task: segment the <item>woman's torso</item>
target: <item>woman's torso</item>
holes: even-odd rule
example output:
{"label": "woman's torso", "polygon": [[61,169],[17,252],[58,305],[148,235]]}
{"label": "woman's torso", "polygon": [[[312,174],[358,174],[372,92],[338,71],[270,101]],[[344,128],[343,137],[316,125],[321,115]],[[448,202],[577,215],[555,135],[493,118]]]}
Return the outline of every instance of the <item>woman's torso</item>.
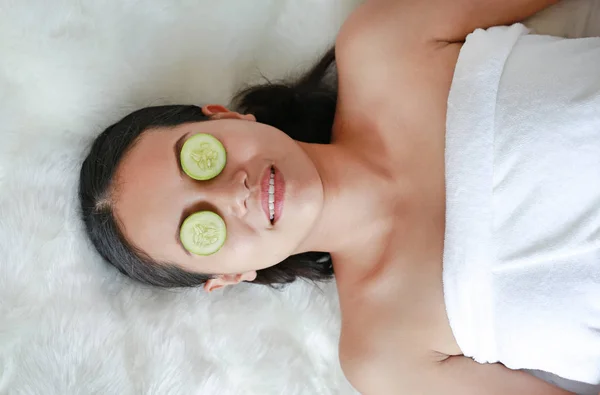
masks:
{"label": "woman's torso", "polygon": [[[388,351],[397,353],[399,359],[429,355],[433,360],[462,354],[449,323],[442,279],[442,270],[447,202],[445,179],[448,175],[444,167],[448,104],[449,96],[461,44],[440,45],[416,52],[405,52],[404,66],[392,77],[388,73],[385,83],[374,85],[379,88],[355,98],[340,97],[339,125],[360,125],[363,130],[349,130],[347,126],[334,131],[334,135],[359,155],[368,147],[369,153],[365,160],[383,174],[380,194],[386,196],[384,208],[375,214],[389,219],[387,231],[379,236],[372,250],[343,257],[335,257],[343,319],[342,348],[352,348],[352,340],[370,335],[371,352],[384,353]],[[508,145],[501,142],[506,133],[498,135],[498,151],[488,157],[498,169],[510,169],[512,161],[502,150],[513,150],[513,144],[529,137],[520,135],[516,123],[515,138],[509,137]],[[516,182],[515,191],[498,188],[498,197],[503,200],[515,198],[536,188],[521,188]],[[504,87],[504,96],[498,98],[505,111],[509,111],[514,101],[510,89]],[[518,75],[517,68],[513,67],[514,79],[521,88],[536,79]],[[384,97],[386,102],[373,107],[368,95]],[[537,163],[525,145],[523,152],[527,163]],[[578,104],[588,96],[583,85],[580,94],[575,93]],[[519,244],[518,238],[506,245],[499,252]],[[529,218],[500,212],[511,221],[515,218]],[[520,56],[525,59],[532,48],[523,48]],[[513,92],[524,96],[528,93],[515,86]],[[506,235],[514,238],[515,230],[512,224]],[[515,107],[508,117],[524,112]],[[500,111],[496,122],[507,118]],[[555,67],[551,72],[562,76],[560,69]],[[363,108],[376,108],[376,111],[355,111]],[[461,147],[457,146],[454,152],[460,157]],[[536,106],[520,105],[534,111]],[[482,91],[496,88],[480,86]],[[464,75],[468,81],[473,71]],[[340,79],[342,95],[344,81]],[[465,130],[467,140],[471,131]],[[538,100],[547,100],[541,94]],[[546,116],[554,116],[551,111]]]}

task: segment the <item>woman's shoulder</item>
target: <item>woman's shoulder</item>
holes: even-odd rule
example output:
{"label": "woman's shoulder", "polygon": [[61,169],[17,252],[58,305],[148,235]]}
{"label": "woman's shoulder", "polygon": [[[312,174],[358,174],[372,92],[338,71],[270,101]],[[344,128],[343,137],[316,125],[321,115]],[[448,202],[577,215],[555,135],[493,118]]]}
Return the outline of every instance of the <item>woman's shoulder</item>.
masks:
{"label": "woman's shoulder", "polygon": [[427,243],[430,248],[424,249],[418,239],[407,237],[406,233],[393,228],[379,250],[386,251],[374,259],[360,256],[350,257],[341,261],[334,255],[334,263],[342,317],[342,333],[340,347],[342,357],[350,360],[389,357],[392,350],[398,363],[405,359],[421,358],[437,362],[442,355],[455,355],[461,353],[455,343],[447,321],[441,286],[441,264],[439,254],[432,252],[434,243]]}
{"label": "woman's shoulder", "polygon": [[341,85],[340,94],[346,90],[353,96],[361,95],[363,89],[369,92],[389,92],[390,89],[399,88],[398,93],[402,92],[418,83],[430,80],[426,76],[430,70],[437,72],[440,67],[448,67],[453,68],[454,64],[435,61],[435,56],[445,57],[449,48],[459,50],[460,46],[437,41],[433,33],[428,34],[426,28],[415,25],[409,6],[405,11],[401,5],[385,7],[380,5],[377,1],[368,1],[351,15],[343,25],[337,37],[335,46],[336,60]]}
{"label": "woman's shoulder", "polygon": [[422,289],[427,287],[425,283],[402,268],[402,264],[397,262],[401,257],[381,259],[366,266],[360,256],[340,262],[334,258],[336,270],[336,279],[342,315],[342,345],[354,346],[358,343],[375,348],[393,343],[401,346],[405,342],[411,344],[411,348],[420,349],[424,352],[431,349],[431,342],[425,333],[419,331],[427,324],[418,318],[420,309],[430,302],[424,301],[420,306],[411,302],[416,299],[423,300]]}
{"label": "woman's shoulder", "polygon": [[[351,279],[350,276],[338,278],[338,286],[342,316],[342,327],[339,346],[340,363],[347,378],[356,389],[366,394],[389,393],[388,378],[394,377],[394,389],[410,390],[410,380],[419,374],[419,367],[423,365],[431,365],[442,360],[446,356],[431,351],[429,347],[428,330],[412,319],[414,315],[409,303],[403,302],[410,299],[398,294],[399,286],[392,290],[384,280],[373,273],[367,278]],[[374,273],[382,269],[375,267]]]}
{"label": "woman's shoulder", "polygon": [[432,38],[428,40],[423,38],[427,36],[423,29],[417,30],[406,14],[401,13],[401,6],[389,11],[394,15],[384,16],[376,2],[368,2],[352,14],[343,26],[336,41],[336,61],[339,85],[337,118],[350,121],[341,123],[347,125],[356,125],[355,129],[361,131],[367,126],[383,132],[397,134],[398,129],[431,129],[432,113],[438,118],[445,116],[447,98],[460,48],[460,44],[441,43]]}

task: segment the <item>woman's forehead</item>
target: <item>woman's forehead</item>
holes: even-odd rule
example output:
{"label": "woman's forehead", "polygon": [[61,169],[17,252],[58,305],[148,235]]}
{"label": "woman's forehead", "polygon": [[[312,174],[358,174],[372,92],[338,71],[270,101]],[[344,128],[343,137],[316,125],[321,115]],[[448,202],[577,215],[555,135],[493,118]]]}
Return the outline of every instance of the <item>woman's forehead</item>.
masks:
{"label": "woman's forehead", "polygon": [[129,240],[143,249],[154,243],[163,242],[168,233],[169,225],[176,226],[176,220],[180,214],[181,196],[180,190],[183,182],[179,174],[177,159],[173,150],[174,138],[167,133],[151,132],[139,140],[126,156],[117,169],[111,194],[115,215],[122,227],[122,231]]}
{"label": "woman's forehead", "polygon": [[168,148],[173,147],[174,142],[181,133],[162,133],[158,131],[151,131],[144,133],[140,138],[126,154],[117,168],[114,178],[114,187],[113,192],[117,198],[125,191],[138,190],[149,184],[153,184],[152,181],[158,181],[169,175],[172,175],[173,169],[177,169],[177,158],[173,150]]}

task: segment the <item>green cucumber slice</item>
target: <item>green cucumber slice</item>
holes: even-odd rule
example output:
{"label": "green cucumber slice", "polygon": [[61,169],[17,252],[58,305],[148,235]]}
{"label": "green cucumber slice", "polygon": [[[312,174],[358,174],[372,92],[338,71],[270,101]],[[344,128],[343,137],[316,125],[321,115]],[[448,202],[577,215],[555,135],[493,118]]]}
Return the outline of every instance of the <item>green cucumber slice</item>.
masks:
{"label": "green cucumber slice", "polygon": [[207,256],[215,253],[224,245],[226,238],[226,226],[224,220],[218,215],[209,211],[202,211],[190,215],[183,223],[180,230],[180,239],[184,247],[190,252],[197,255]]}
{"label": "green cucumber slice", "polygon": [[219,140],[211,135],[205,134],[196,134],[189,138],[184,144],[181,150],[180,157],[180,161],[182,168],[187,175],[193,179],[198,180],[209,180],[219,175],[224,168],[226,163],[226,150]]}

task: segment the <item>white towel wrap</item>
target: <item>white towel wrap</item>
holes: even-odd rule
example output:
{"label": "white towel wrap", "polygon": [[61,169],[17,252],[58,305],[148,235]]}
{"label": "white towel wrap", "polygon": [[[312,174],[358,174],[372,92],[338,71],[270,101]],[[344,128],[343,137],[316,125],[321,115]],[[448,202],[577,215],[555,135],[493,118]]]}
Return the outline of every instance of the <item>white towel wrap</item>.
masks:
{"label": "white towel wrap", "polygon": [[448,315],[453,332],[463,353],[481,363],[500,362],[513,369],[539,369],[574,381],[600,385],[600,38],[570,39],[531,35],[522,24],[511,26],[477,30],[468,37],[460,53],[448,102],[446,150],[447,210],[444,260],[444,289]]}

